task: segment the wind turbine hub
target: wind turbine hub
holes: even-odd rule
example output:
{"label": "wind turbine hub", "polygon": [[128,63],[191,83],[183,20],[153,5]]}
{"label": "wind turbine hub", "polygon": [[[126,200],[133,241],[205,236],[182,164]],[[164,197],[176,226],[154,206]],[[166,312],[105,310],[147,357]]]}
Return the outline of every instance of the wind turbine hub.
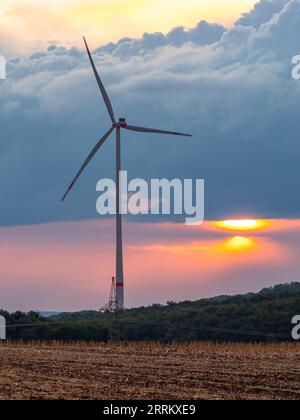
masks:
{"label": "wind turbine hub", "polygon": [[123,128],[127,127],[126,119],[124,118],[119,118],[119,122],[114,125],[117,128]]}

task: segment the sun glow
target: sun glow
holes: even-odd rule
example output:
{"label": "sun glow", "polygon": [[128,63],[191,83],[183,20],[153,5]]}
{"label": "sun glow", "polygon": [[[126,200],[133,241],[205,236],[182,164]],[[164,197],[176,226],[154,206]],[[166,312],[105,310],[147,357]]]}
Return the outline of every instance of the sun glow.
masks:
{"label": "sun glow", "polygon": [[[215,22],[232,27],[241,14],[250,10],[257,0],[248,0],[244,2],[240,0],[185,0],[80,0],[53,0],[48,2],[44,0],[0,0],[0,11],[1,37],[6,36],[14,46],[22,51],[43,48],[53,42],[59,45],[83,47],[81,35],[85,34],[93,48],[109,42],[115,42],[124,37],[140,38],[146,32],[160,32],[167,33],[175,27],[182,25],[187,28],[194,27],[199,21],[204,20]],[[23,34],[17,37],[16,34]]]}
{"label": "sun glow", "polygon": [[238,220],[229,220],[218,222],[216,222],[216,226],[227,230],[236,231],[249,231],[258,230],[263,228],[267,226],[267,222],[263,220],[249,219],[240,219]]}
{"label": "sun glow", "polygon": [[236,236],[230,239],[231,240],[226,241],[225,245],[225,249],[229,251],[242,250],[244,250],[249,249],[254,247],[254,240],[250,238],[240,236]]}

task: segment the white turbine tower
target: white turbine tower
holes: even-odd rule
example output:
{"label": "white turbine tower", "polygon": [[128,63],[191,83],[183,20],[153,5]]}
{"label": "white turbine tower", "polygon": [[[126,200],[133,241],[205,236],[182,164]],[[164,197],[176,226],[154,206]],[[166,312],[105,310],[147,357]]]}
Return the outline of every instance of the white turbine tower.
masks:
{"label": "white turbine tower", "polygon": [[136,132],[170,135],[192,137],[192,135],[177,132],[173,132],[136,126],[128,125],[125,118],[120,118],[118,122],[116,121],[113,109],[108,95],[98,73],[88,46],[85,37],[84,41],[90,61],[92,67],[99,87],[112,123],[111,127],[108,131],[94,147],[81,167],[62,199],[63,202],[86,167],[95,155],[116,128],[116,276],[115,280],[116,298],[116,310],[124,308],[124,282],[123,259],[122,225],[121,203],[120,190],[120,180],[119,176],[121,169],[121,129],[124,129]]}

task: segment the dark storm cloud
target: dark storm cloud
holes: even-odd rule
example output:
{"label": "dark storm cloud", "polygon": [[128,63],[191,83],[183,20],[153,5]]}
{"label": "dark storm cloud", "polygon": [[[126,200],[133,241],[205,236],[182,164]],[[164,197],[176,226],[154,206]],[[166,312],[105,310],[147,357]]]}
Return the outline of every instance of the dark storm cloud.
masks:
{"label": "dark storm cloud", "polygon": [[[126,115],[130,122],[170,129],[190,131],[195,134],[192,140],[146,136],[128,133],[124,135],[124,167],[129,170],[129,177],[155,178],[159,177],[206,178],[206,218],[215,218],[244,214],[265,217],[293,217],[300,214],[298,194],[299,162],[298,117],[300,106],[300,83],[291,78],[291,56],[300,53],[300,0],[291,0],[281,9],[276,8],[277,14],[261,25],[239,25],[223,34],[217,42],[211,43],[210,32],[217,34],[217,29],[208,25],[205,32],[202,26],[188,32],[179,28],[163,38],[160,34],[148,35],[139,41],[123,40],[118,47],[97,50],[95,60],[112,99],[117,115]],[[110,124],[84,51],[52,46],[48,50],[31,56],[11,59],[8,64],[8,80],[0,84],[0,187],[1,201],[0,224],[34,223],[52,220],[92,218],[96,216],[96,183],[100,177],[113,176],[114,160],[113,141],[108,142],[81,179],[67,202],[62,206],[59,200],[70,180],[90,150]],[[123,46],[126,42],[140,45],[132,49]],[[252,15],[259,21],[259,8]],[[262,12],[261,22],[266,20],[266,13]],[[121,45],[123,53],[116,53]]]}

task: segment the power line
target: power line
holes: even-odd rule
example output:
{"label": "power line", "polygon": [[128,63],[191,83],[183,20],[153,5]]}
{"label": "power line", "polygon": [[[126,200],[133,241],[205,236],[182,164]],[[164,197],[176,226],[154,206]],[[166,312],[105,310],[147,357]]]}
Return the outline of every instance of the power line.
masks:
{"label": "power line", "polygon": [[18,290],[22,289],[50,287],[57,286],[62,286],[68,284],[81,284],[93,282],[97,282],[107,280],[112,278],[110,277],[101,278],[90,280],[83,280],[85,281],[80,280],[78,281],[62,282],[43,284],[43,283],[31,285],[26,285],[15,287],[4,288],[0,288],[0,291],[4,290]]}
{"label": "power line", "polygon": [[[103,281],[107,280],[111,280],[111,275],[106,277],[98,278],[97,279],[85,280],[71,281],[67,282],[47,283],[46,284],[42,283],[29,285],[23,285],[15,287],[0,288],[0,291],[5,291],[25,289],[49,287],[61,286],[71,284],[83,284],[87,283]],[[188,289],[186,288],[192,289],[203,290],[226,293],[245,293],[242,291],[235,290],[229,289],[224,289],[208,288],[200,286],[188,284],[184,284],[172,283],[161,282],[143,281],[143,284],[152,284],[183,288]]]}

